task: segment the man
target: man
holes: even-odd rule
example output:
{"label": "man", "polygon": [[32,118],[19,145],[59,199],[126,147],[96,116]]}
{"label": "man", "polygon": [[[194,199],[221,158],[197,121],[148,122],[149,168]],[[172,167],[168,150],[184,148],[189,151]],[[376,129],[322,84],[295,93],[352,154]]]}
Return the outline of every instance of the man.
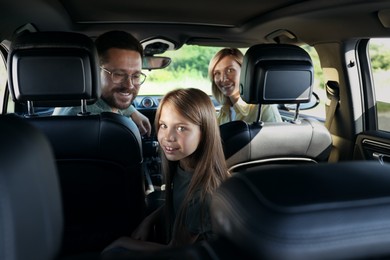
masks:
{"label": "man", "polygon": [[[103,34],[97,38],[95,42],[99,56],[100,66],[101,88],[101,96],[97,102],[87,107],[87,111],[93,113],[98,113],[111,111],[126,116],[131,117],[138,127],[140,131],[141,135],[150,135],[151,131],[151,125],[148,118],[134,108],[131,104],[138,94],[140,87],[147,77],[141,72],[142,66],[143,48],[139,41],[130,34],[123,31],[111,31]],[[53,114],[58,115],[63,115],[76,114],[81,111],[81,107],[68,107],[64,108],[56,108]]]}

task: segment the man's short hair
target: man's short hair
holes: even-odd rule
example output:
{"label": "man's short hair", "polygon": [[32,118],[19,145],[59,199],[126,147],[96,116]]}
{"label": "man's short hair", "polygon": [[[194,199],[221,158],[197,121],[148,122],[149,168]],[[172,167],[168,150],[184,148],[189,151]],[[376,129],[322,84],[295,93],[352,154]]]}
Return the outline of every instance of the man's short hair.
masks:
{"label": "man's short hair", "polygon": [[143,58],[143,48],[140,42],[131,34],[124,31],[111,31],[104,33],[98,37],[95,41],[96,46],[101,63],[104,63],[106,58],[106,54],[109,49],[114,48],[130,50],[138,52]]}

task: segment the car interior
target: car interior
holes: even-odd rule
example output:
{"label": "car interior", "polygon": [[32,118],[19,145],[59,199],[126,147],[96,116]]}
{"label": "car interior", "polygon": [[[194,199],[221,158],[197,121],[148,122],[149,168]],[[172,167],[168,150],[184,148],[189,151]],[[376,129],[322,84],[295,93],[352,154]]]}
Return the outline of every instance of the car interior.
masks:
{"label": "car interior", "polygon": [[[388,259],[390,255],[390,81],[390,1],[384,0],[318,0],[198,1],[190,4],[179,0],[137,2],[120,0],[107,1],[45,0],[0,0],[0,260],[83,260],[92,259],[113,260],[136,259],[310,259]],[[212,195],[210,210],[214,238],[181,247],[141,251],[119,250],[110,254],[101,253],[104,248],[119,237],[130,236],[145,217],[164,203],[164,184],[159,146],[154,125],[156,111],[165,93],[179,87],[196,87],[208,93],[217,113],[221,106],[213,96],[207,70],[211,57],[223,47],[237,47],[244,53],[240,82],[240,96],[246,103],[260,105],[256,122],[233,121],[220,125],[221,142],[231,176]],[[94,104],[101,96],[99,59],[94,41],[100,34],[112,30],[124,30],[135,36],[144,48],[143,71],[148,77],[132,105],[150,120],[152,127],[151,136],[142,136],[132,118],[109,112],[95,114],[88,111],[87,105]],[[264,122],[260,120],[261,107],[268,104],[278,106],[283,122]],[[52,115],[56,107],[81,106],[79,115]]]}
{"label": "car interior", "polygon": [[[142,145],[139,130],[130,119],[114,113],[89,114],[85,107],[79,115],[71,116],[36,116],[32,113],[35,102],[44,102],[46,106],[59,107],[96,101],[100,91],[97,52],[92,40],[88,36],[66,32],[41,32],[34,34],[23,34],[12,43],[9,58],[12,77],[9,82],[9,87],[15,100],[26,102],[31,112],[25,119],[44,132],[49,139],[54,151],[62,193],[64,213],[64,250],[72,254],[82,252],[86,249],[90,251],[97,250],[121,235],[133,230],[145,215],[145,202],[142,161]],[[58,69],[65,62],[66,70]],[[59,83],[58,78],[66,79]]]}
{"label": "car interior", "polygon": [[261,110],[261,104],[296,104],[295,116],[291,121],[277,122],[261,122],[258,117],[256,122],[248,123],[241,121],[231,121],[220,126],[221,136],[228,165],[233,172],[260,164],[273,163],[285,163],[289,164],[327,161],[329,156],[332,144],[331,136],[327,128],[317,120],[313,120],[309,118],[299,119],[299,105],[310,101],[314,77],[312,62],[309,55],[301,48],[293,45],[277,44],[259,44],[249,48],[244,57],[241,74],[242,97],[249,104],[260,104],[258,115]]}
{"label": "car interior", "polygon": [[[0,117],[0,125],[2,133],[0,151],[0,194],[1,198],[0,237],[0,259],[55,259],[61,247],[63,220],[60,186],[57,174],[56,165],[50,143],[43,133],[24,120],[12,115]],[[23,158],[23,164],[13,158]]]}

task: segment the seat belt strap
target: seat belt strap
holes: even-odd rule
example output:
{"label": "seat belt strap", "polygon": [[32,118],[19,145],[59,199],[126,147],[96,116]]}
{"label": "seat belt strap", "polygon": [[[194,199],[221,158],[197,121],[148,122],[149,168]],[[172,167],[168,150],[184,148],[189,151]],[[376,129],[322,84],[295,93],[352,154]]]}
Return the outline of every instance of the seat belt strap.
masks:
{"label": "seat belt strap", "polygon": [[325,127],[329,130],[330,130],[334,117],[335,114],[338,107],[339,101],[339,87],[338,82],[334,81],[328,81],[326,84],[326,91],[327,95],[330,100],[330,104],[326,115]]}

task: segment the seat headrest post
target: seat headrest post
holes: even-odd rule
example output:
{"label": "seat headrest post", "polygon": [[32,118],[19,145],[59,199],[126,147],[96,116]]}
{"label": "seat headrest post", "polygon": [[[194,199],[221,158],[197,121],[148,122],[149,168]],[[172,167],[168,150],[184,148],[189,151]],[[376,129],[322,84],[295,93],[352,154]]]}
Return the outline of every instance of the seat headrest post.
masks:
{"label": "seat headrest post", "polygon": [[296,123],[300,124],[298,123],[300,123],[299,116],[300,103],[297,103],[296,106],[295,114],[293,122]]}
{"label": "seat headrest post", "polygon": [[83,99],[81,101],[81,112],[77,115],[85,116],[90,114],[91,113],[87,111],[87,100]]}
{"label": "seat headrest post", "polygon": [[33,101],[27,101],[28,115],[30,117],[35,115],[34,107],[33,105]]}
{"label": "seat headrest post", "polygon": [[260,122],[261,114],[261,110],[262,108],[260,103],[258,106],[258,110],[257,115],[256,122],[253,123],[259,123]]}

